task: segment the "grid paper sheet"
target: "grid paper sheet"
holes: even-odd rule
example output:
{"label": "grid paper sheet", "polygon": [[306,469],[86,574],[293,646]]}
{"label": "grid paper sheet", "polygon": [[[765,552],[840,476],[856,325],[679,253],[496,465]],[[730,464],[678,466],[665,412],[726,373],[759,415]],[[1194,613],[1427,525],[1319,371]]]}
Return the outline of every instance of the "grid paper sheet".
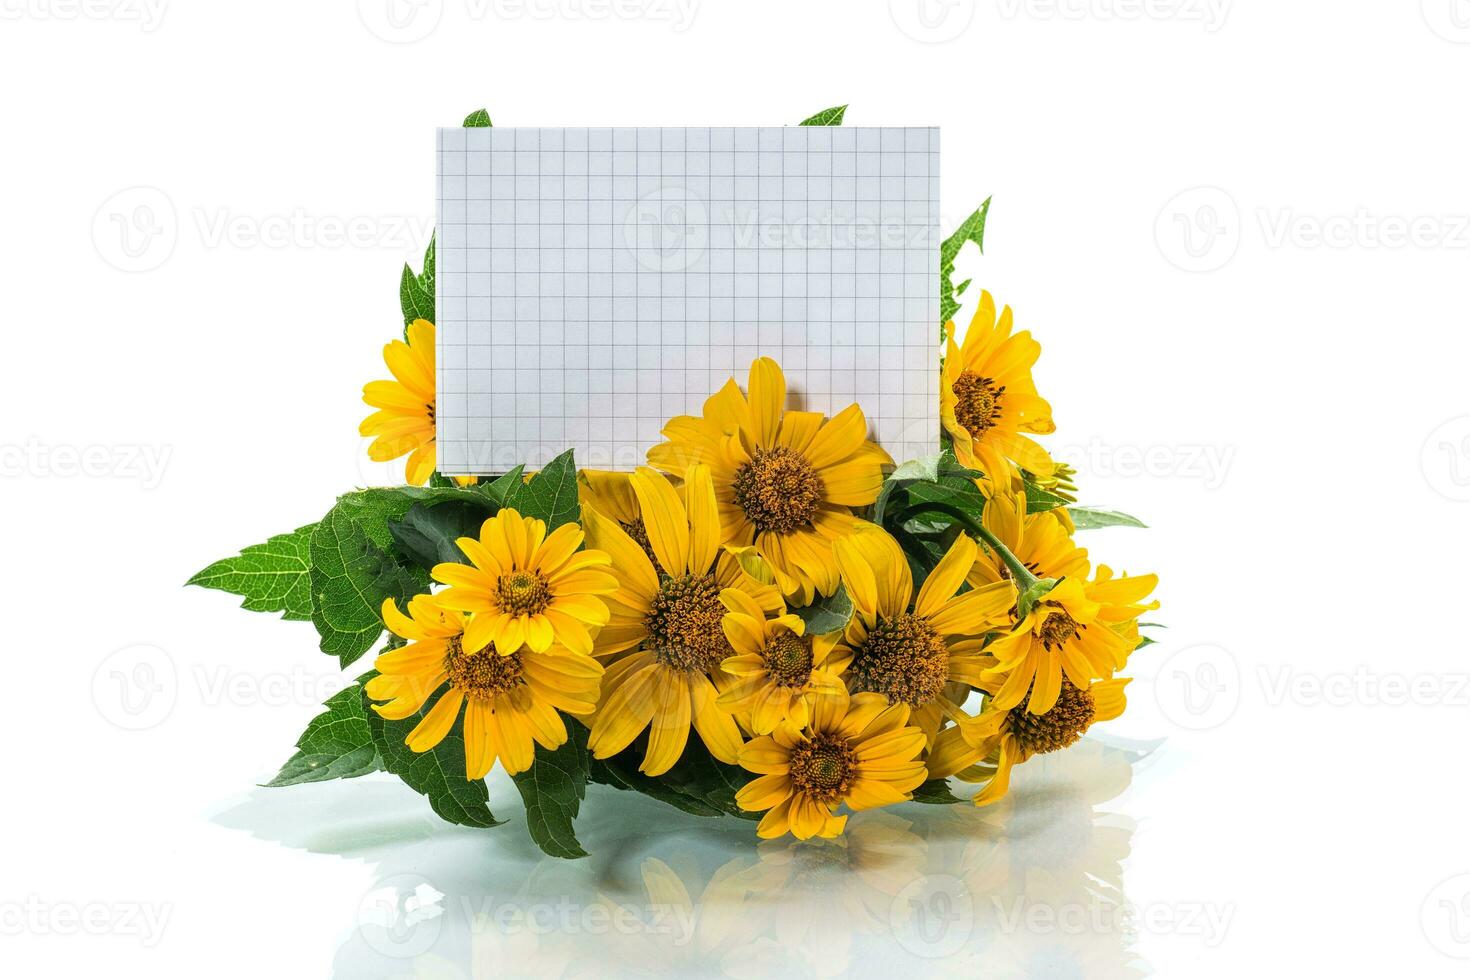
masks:
{"label": "grid paper sheet", "polygon": [[524,463],[533,470],[570,447],[581,467],[630,470],[643,462],[667,418],[701,412],[703,402],[733,376],[744,388],[751,362],[762,354],[778,360],[788,376],[788,407],[834,414],[856,400],[869,419],[870,433],[898,460],[933,454],[939,445],[939,133],[937,128],[452,128],[438,131],[437,348],[437,465],[447,475],[487,475]]}

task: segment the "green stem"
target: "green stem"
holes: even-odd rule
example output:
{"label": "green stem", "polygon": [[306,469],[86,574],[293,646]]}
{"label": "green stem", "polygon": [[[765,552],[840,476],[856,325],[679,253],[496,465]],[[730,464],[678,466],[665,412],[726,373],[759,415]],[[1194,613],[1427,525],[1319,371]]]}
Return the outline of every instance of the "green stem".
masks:
{"label": "green stem", "polygon": [[924,502],[909,507],[898,515],[894,523],[900,526],[919,514],[930,512],[944,514],[987,545],[1002,561],[1010,571],[1019,592],[1024,593],[1040,581],[990,530],[957,508],[938,502]]}

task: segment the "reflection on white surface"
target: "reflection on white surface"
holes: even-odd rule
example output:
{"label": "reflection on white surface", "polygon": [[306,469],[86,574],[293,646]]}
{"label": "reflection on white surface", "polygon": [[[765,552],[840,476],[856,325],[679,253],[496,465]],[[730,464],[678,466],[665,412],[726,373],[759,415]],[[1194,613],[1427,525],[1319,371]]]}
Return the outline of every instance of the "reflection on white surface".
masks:
{"label": "reflection on white surface", "polygon": [[413,977],[428,980],[504,977],[769,977],[902,976],[905,970],[940,976],[1063,980],[1142,977],[1150,972],[1133,952],[1136,929],[1122,887],[1134,821],[1105,809],[1127,786],[1146,751],[1086,740],[1067,752],[1038,758],[1019,770],[1008,798],[993,807],[907,805],[854,816],[839,841],[758,841],[744,820],[692,818],[630,793],[592,786],[577,828],[590,857],[569,862],[541,856],[519,826],[520,804],[507,780],[491,780],[491,808],[507,825],[487,831],[454,828],[433,817],[422,799],[386,776],[256,792],[215,821],[291,847],[358,858],[372,865],[377,879],[357,907],[341,910],[346,940],[335,959],[337,977]]}

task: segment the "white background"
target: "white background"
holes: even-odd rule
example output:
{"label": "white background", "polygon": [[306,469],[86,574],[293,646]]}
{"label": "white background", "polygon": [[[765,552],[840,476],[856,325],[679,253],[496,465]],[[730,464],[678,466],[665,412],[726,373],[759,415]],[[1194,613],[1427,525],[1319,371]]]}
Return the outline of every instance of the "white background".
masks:
{"label": "white background", "polygon": [[[0,416],[3,421],[6,793],[0,955],[7,976],[481,976],[609,970],[833,973],[912,969],[955,975],[1237,977],[1247,972],[1462,977],[1470,951],[1470,849],[1464,834],[1466,516],[1470,516],[1470,399],[1464,287],[1470,254],[1462,100],[1470,74],[1470,8],[1460,0],[1378,3],[1169,0],[956,0],[823,3],[629,0],[617,8],[540,0],[530,8],[427,0],[390,23],[385,0],[354,3],[0,0],[4,141],[0,249],[8,306]],[[361,459],[359,386],[383,373],[379,346],[399,332],[396,283],[403,260],[418,262],[432,210],[432,130],[484,104],[501,125],[748,125],[790,122],[844,101],[852,124],[942,124],[945,227],[994,193],[987,254],[964,262],[1045,344],[1037,379],[1061,427],[1051,446],[1081,467],[1085,501],[1142,514],[1154,528],[1090,533],[1095,558],[1163,575],[1160,643],[1138,655],[1130,711],[1105,737],[1027,770],[1009,810],[894,813],[910,845],[861,861],[861,850],[753,850],[747,825],[707,824],[595,788],[584,811],[588,862],[538,862],[506,785],[492,786],[504,827],[479,833],[449,828],[392,780],[262,791],[321,697],[343,682],[307,626],[238,611],[230,596],[180,587],[207,562],[319,517],[338,492],[385,475]],[[738,951],[588,924],[597,900],[644,903],[656,856],[694,897],[726,860],[780,877],[809,859],[832,872]],[[569,908],[552,929],[475,928],[472,911]],[[714,931],[729,911],[707,896],[698,919]],[[938,932],[915,929],[911,909],[944,913]],[[1134,916],[1101,916],[1117,884]],[[1032,916],[1019,920],[991,901],[1019,896]]]}

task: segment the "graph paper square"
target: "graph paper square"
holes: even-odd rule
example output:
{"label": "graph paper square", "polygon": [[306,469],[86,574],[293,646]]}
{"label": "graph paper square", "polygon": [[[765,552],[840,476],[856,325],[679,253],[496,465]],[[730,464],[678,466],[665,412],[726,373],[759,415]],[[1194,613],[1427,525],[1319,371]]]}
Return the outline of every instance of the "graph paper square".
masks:
{"label": "graph paper square", "polygon": [[580,466],[631,471],[662,438],[659,430],[672,415],[693,414],[732,376],[744,387],[751,362],[763,354],[779,361],[789,381],[788,407],[834,414],[855,401],[862,405],[874,437],[898,460],[934,454],[939,446],[939,133],[937,128],[770,127],[766,128],[498,128],[442,129],[438,131],[437,348],[437,466],[448,475],[489,475],[523,463],[535,469],[571,447]]}

